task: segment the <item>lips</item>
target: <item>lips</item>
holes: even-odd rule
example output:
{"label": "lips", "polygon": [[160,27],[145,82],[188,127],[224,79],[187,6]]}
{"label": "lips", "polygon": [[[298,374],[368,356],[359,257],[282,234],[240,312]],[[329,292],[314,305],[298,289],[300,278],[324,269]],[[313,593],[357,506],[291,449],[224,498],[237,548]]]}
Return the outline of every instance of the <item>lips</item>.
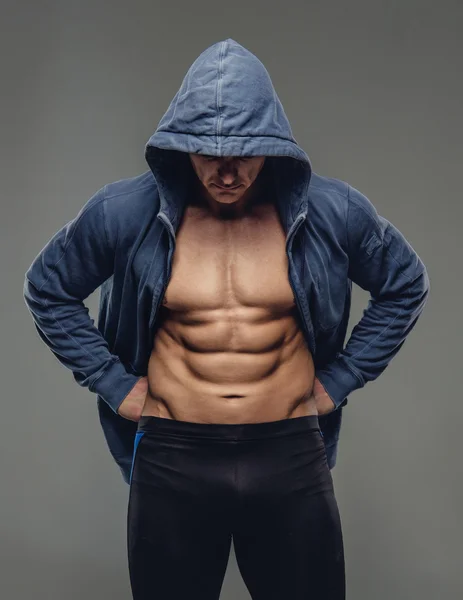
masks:
{"label": "lips", "polygon": [[234,190],[239,188],[241,184],[232,188],[228,187],[223,187],[216,184],[213,184],[220,189],[227,191]]}

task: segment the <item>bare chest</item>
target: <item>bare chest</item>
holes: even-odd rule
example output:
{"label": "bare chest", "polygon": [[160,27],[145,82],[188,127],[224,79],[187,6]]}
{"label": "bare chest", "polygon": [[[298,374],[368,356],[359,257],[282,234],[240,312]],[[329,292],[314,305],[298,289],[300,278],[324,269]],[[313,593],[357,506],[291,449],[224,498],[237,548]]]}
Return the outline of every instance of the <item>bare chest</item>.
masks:
{"label": "bare chest", "polygon": [[276,211],[273,207],[254,215],[232,220],[220,220],[205,216],[197,211],[187,209],[177,233],[171,276],[165,295],[163,305],[170,310],[181,313],[195,311],[229,309],[243,307],[265,309],[272,313],[285,313],[294,307],[294,297],[288,278],[288,265],[285,247],[285,234]]}

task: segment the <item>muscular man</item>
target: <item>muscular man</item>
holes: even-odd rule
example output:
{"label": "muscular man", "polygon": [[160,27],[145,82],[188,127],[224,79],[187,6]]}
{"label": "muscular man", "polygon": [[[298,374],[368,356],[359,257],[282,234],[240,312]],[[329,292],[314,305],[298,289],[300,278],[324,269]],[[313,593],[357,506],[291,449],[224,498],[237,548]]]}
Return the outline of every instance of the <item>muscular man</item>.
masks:
{"label": "muscular man", "polygon": [[[71,369],[76,381],[97,394],[100,419],[110,451],[130,486],[127,520],[130,581],[134,600],[219,599],[232,539],[240,572],[253,600],[340,600],[345,598],[345,568],[341,524],[331,473],[335,462],[343,409],[350,393],[378,377],[403,344],[425,305],[430,286],[424,264],[396,227],[379,215],[367,197],[346,182],[316,174],[305,152],[298,146],[266,69],[253,54],[230,38],[209,47],[196,59],[145,149],[149,172],[109,184],[94,194],[75,218],[54,235],[25,274],[25,298],[40,336],[64,365]],[[353,281],[371,293],[371,301],[344,347]],[[101,284],[98,330],[82,301]]]}
{"label": "muscular man", "polygon": [[288,281],[284,233],[270,189],[266,191],[259,176],[266,157],[216,157],[189,153],[192,165],[202,185],[192,188],[190,200],[177,233],[172,275],[164,296],[159,328],[148,366],[148,376],[137,384],[118,409],[119,415],[138,421],[143,406],[143,414],[185,421],[231,423],[273,421],[334,410],[334,404],[319,384],[314,388],[314,364],[297,321],[294,296]]}

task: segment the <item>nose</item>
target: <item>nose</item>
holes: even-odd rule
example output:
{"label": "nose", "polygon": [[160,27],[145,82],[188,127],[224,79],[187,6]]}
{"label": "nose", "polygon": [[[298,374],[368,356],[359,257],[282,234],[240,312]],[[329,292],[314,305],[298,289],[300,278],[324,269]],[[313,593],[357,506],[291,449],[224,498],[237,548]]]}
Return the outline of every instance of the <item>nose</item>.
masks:
{"label": "nose", "polygon": [[236,185],[235,180],[237,173],[237,164],[231,161],[227,161],[220,164],[218,171],[219,176],[224,186],[228,186],[232,187]]}

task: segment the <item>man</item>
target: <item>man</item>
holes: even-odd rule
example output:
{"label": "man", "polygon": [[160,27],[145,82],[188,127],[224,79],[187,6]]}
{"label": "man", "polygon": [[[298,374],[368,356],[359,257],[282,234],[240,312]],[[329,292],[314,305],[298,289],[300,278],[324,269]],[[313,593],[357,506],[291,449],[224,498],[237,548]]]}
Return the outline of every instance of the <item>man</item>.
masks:
{"label": "man", "polygon": [[[130,488],[127,522],[130,578],[134,599],[218,599],[233,537],[238,566],[253,600],[345,599],[344,555],[340,519],[330,470],[335,464],[343,409],[350,393],[378,377],[397,353],[423,310],[430,288],[425,265],[397,228],[378,214],[371,201],[348,183],[314,173],[307,154],[298,146],[265,67],[252,53],[230,38],[210,46],[195,60],[145,149],[149,172],[109,184],[94,194],[74,219],[55,234],[31,265],[25,279],[25,298],[40,336],[80,385],[97,394],[100,419],[110,451]],[[372,298],[344,348],[353,282],[370,292]],[[101,284],[98,329],[94,326],[82,301]]]}

